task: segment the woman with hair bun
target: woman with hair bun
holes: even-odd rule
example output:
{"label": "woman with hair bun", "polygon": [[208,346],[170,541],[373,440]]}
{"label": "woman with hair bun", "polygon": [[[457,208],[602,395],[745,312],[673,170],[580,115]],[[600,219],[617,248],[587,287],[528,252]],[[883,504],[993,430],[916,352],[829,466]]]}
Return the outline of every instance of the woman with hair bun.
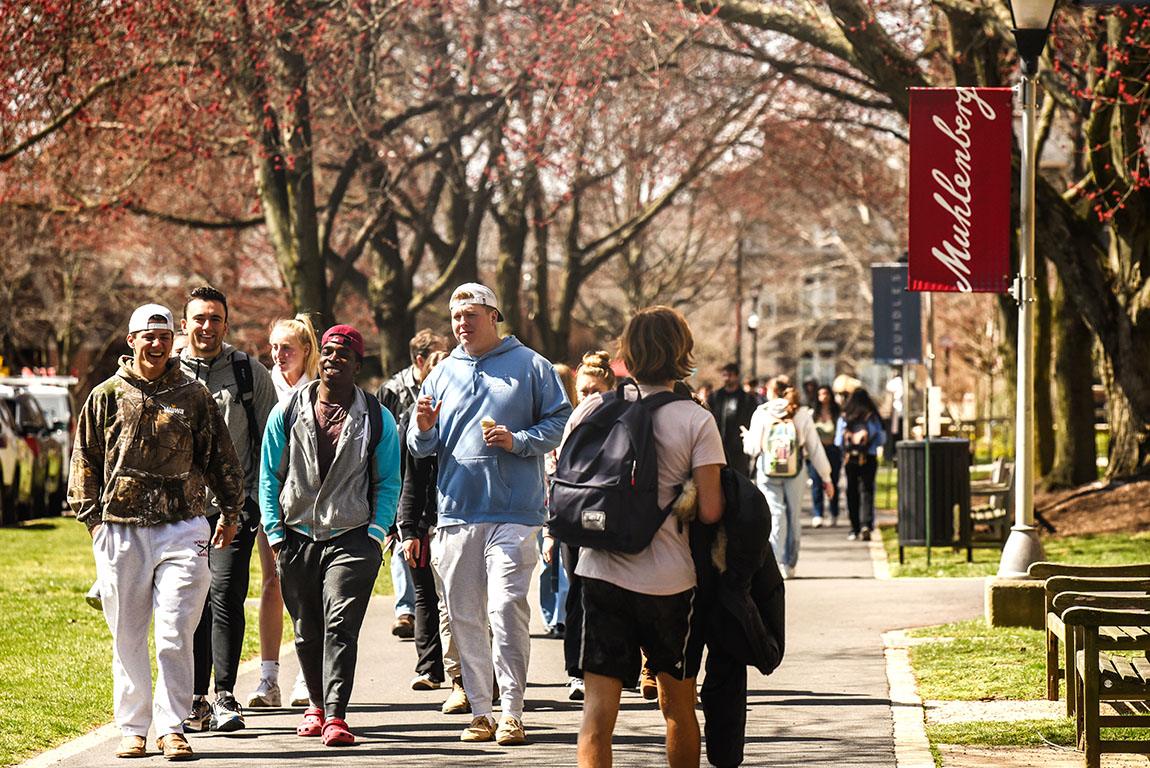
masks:
{"label": "woman with hair bun", "polygon": [[586,353],[576,371],[575,387],[579,403],[591,394],[604,392],[614,388],[616,383],[616,377],[611,367],[611,357],[606,351],[601,350]]}

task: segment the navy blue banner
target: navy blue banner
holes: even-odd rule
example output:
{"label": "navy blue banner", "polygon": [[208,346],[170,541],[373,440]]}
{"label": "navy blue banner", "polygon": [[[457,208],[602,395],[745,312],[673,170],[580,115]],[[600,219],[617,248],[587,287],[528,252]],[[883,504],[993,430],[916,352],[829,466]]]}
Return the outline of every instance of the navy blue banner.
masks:
{"label": "navy blue banner", "polygon": [[874,359],[876,363],[888,364],[921,363],[923,358],[921,294],[908,290],[908,266],[904,264],[872,264]]}

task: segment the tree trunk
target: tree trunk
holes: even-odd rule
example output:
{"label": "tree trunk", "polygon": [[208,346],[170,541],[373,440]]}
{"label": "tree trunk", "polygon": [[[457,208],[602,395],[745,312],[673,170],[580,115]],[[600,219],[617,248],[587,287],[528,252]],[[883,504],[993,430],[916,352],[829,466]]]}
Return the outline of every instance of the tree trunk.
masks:
{"label": "tree trunk", "polygon": [[1092,386],[1093,382],[1092,335],[1082,319],[1078,308],[1058,280],[1053,302],[1053,312],[1055,403],[1055,457],[1052,470],[1044,476],[1045,488],[1073,487],[1094,481],[1097,477]]}
{"label": "tree trunk", "polygon": [[368,284],[368,296],[375,323],[381,338],[380,356],[382,369],[385,376],[390,376],[410,364],[409,342],[415,333],[415,313],[407,311],[412,292],[410,281],[404,269],[398,246],[399,235],[394,216],[388,216],[381,233],[371,239],[370,254],[373,269]]}

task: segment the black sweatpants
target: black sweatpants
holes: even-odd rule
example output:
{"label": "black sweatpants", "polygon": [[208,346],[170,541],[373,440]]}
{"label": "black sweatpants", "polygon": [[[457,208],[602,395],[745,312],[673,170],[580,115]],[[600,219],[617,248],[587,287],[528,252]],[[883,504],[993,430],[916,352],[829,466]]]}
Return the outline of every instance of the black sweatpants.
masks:
{"label": "black sweatpants", "polygon": [[[420,557],[415,566],[411,567],[415,596],[414,640],[417,654],[417,663],[415,668],[416,674],[426,674],[432,679],[439,682],[444,682],[444,672],[439,625],[438,595],[429,556],[429,537],[425,534],[420,541]],[[392,556],[402,556],[397,550]]]}
{"label": "black sweatpants", "polygon": [[315,541],[289,528],[276,559],[284,602],[293,621],[296,652],[312,702],[323,702],[326,718],[344,718],[351,697],[357,659],[359,634],[382,560],[382,551],[379,543],[369,537],[366,526],[361,526],[328,541]]}
{"label": "black sweatpants", "polygon": [[[215,673],[214,691],[234,691],[245,629],[244,602],[248,593],[251,555],[260,522],[260,515],[257,502],[251,498],[246,498],[236,533],[228,547],[220,550],[211,548],[208,555],[211,574],[211,585],[201,618],[193,639],[194,671],[194,695],[208,695],[213,666]],[[219,515],[207,518],[214,535]]]}
{"label": "black sweatpants", "polygon": [[561,558],[568,580],[569,589],[565,606],[566,610],[565,632],[563,641],[566,672],[569,676],[583,678],[583,672],[579,663],[582,653],[583,621],[582,578],[575,574],[579,556],[579,548],[560,543]]}
{"label": "black sweatpants", "polygon": [[864,464],[847,463],[845,467],[846,473],[846,493],[851,532],[857,534],[863,529],[873,529],[875,512],[874,507],[875,484],[877,468],[877,459],[874,455],[866,457]]}

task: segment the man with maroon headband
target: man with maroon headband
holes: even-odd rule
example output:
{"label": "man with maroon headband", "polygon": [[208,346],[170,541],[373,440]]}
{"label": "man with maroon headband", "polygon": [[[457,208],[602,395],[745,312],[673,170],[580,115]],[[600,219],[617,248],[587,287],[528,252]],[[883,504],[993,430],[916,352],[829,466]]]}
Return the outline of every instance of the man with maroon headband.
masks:
{"label": "man with maroon headband", "polygon": [[375,398],[354,384],[362,364],[364,345],[361,334],[349,325],[336,325],[323,334],[320,351],[320,377],[271,414],[265,431],[261,462],[260,499],[263,526],[277,562],[285,604],[294,622],[296,652],[309,690],[310,704],[296,733],[301,736],[322,736],[322,743],[329,746],[352,745],[356,740],[344,721],[353,686],[359,633],[382,559],[381,544],[394,521],[400,488],[398,435],[395,420]]}

